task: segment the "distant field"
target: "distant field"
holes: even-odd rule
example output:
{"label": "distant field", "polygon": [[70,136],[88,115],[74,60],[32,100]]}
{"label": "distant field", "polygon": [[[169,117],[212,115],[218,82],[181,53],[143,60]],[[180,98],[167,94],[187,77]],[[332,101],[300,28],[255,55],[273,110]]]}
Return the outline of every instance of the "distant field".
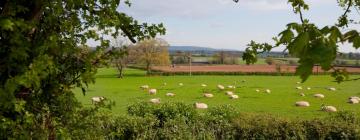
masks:
{"label": "distant field", "polygon": [[[277,66],[275,65],[269,65],[265,64],[263,65],[219,65],[199,66],[192,66],[191,69],[192,72],[238,72],[251,73],[255,72],[266,73],[276,73],[277,71]],[[177,66],[173,67],[165,66],[156,66],[158,67],[153,67],[154,70],[162,71],[163,72],[189,72],[191,67],[187,66]],[[296,69],[297,66],[293,66],[283,65],[280,67],[282,73],[295,73]],[[348,72],[355,73],[360,73],[360,68],[344,67],[339,67],[341,68],[345,68]],[[319,67],[314,67],[313,70],[314,73],[318,73],[325,72]]]}
{"label": "distant field", "polygon": [[[229,104],[235,107],[241,112],[258,113],[268,113],[280,116],[294,118],[296,117],[305,118],[324,117],[329,113],[319,111],[322,104],[331,105],[335,106],[341,111],[354,111],[360,114],[360,104],[352,105],[347,103],[347,98],[351,96],[360,96],[360,81],[354,81],[337,84],[330,81],[334,80],[328,75],[318,76],[312,76],[305,84],[297,84],[300,79],[296,76],[198,76],[188,77],[190,76],[145,77],[145,71],[130,69],[126,70],[126,74],[124,79],[116,78],[116,73],[115,69],[100,69],[98,73],[95,85],[90,85],[89,90],[86,96],[82,95],[80,90],[76,90],[78,99],[85,105],[91,105],[90,98],[94,96],[103,96],[116,102],[116,106],[113,109],[113,113],[125,114],[127,105],[137,102],[143,101],[147,101],[152,98],[160,98],[162,102],[183,102],[188,104],[192,104],[196,102],[202,102],[206,103],[210,106],[216,106],[225,104]],[[230,85],[236,85],[235,93],[240,96],[238,100],[231,100],[223,91],[219,91],[216,87],[217,84]],[[146,84],[159,90],[157,95],[150,95],[145,91],[140,90],[140,86]],[[294,106],[294,102],[303,100],[309,101],[311,105],[309,108],[299,108]],[[211,99],[207,99],[202,96],[203,90],[213,93],[215,97]],[[259,93],[255,92],[255,89],[271,89],[272,94]],[[325,95],[325,99],[315,99],[312,95],[316,93],[321,93]],[[296,90],[295,86],[311,87],[311,90]],[[164,95],[168,92],[176,93],[176,97],[167,97]],[[328,87],[335,87],[338,91],[330,91],[326,89]],[[200,86],[203,83],[209,85],[205,89]],[[306,93],[305,97],[298,96],[301,92]],[[358,76],[352,76],[352,78],[360,78],[359,74]],[[182,87],[177,84],[184,83]],[[240,82],[245,79],[247,82]],[[166,81],[167,85],[163,86]]]}

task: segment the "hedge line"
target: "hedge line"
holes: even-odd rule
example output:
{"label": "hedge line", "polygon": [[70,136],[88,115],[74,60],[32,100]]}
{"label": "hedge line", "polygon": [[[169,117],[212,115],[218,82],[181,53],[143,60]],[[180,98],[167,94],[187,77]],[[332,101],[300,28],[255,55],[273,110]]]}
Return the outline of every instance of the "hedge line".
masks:
{"label": "hedge line", "polygon": [[[72,121],[68,121],[65,126],[61,125],[56,127],[56,139],[107,139],[111,140],[122,139],[206,139],[268,139],[286,140],[290,139],[303,140],[319,140],[337,140],[341,139],[352,140],[360,140],[360,118],[353,113],[349,112],[342,112],[334,114],[326,118],[309,120],[292,120],[266,115],[245,114],[239,113],[231,106],[221,106],[210,108],[204,111],[198,111],[191,105],[180,103],[164,103],[156,105],[143,102],[128,106],[128,115],[115,116],[107,111],[103,111],[99,112],[94,115],[89,114],[89,111],[79,111],[79,114],[72,116]],[[40,132],[41,128],[28,127],[30,128],[20,127],[24,122],[14,122],[12,123],[0,121],[0,139],[45,139],[48,134],[46,130]]]}
{"label": "hedge line", "polygon": [[211,108],[203,112],[197,111],[192,105],[188,105],[181,103],[167,103],[156,105],[145,103],[138,103],[128,107],[128,115],[124,116],[108,117],[105,119],[102,117],[96,119],[103,121],[91,127],[98,127],[102,129],[98,132],[102,132],[96,136],[102,136],[106,139],[277,139],[281,140],[296,139],[300,140],[311,139],[318,139],[322,140],[329,139],[343,139],[360,140],[360,120],[355,114],[348,112],[341,112],[333,115],[327,118],[308,120],[292,120],[276,117],[269,115],[259,115],[243,114],[236,112],[234,108],[230,106],[222,106]]}
{"label": "hedge line", "polygon": [[[191,73],[193,74],[191,75],[259,75],[278,76],[293,76],[297,75],[295,73],[287,72],[224,72],[218,71],[202,72],[196,71]],[[185,75],[189,75],[189,72],[170,72],[158,70],[151,70],[153,71],[149,74],[147,75],[154,76],[168,76]],[[330,72],[321,72],[317,73],[312,73],[315,75],[328,75],[332,73]],[[133,66],[128,67],[130,68],[144,70],[145,70],[143,67]],[[348,74],[360,75],[360,73],[356,72],[352,72]]]}

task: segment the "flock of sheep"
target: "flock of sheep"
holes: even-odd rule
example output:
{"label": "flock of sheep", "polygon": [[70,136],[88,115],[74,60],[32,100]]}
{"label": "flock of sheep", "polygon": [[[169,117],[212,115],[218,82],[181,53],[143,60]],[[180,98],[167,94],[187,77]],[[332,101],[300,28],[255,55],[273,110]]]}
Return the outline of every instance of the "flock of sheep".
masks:
{"label": "flock of sheep", "polygon": [[[239,97],[239,96],[234,94],[233,90],[237,88],[233,85],[229,85],[226,89],[225,86],[221,85],[217,85],[217,88],[222,91],[225,91],[225,95],[229,96],[230,99],[238,99]],[[140,87],[141,89],[146,91],[147,90],[150,95],[154,95],[157,93],[157,89],[151,88],[147,85],[144,85]],[[207,109],[208,107],[208,105],[204,103],[199,103],[197,102],[194,104],[195,108],[200,109]],[[210,93],[204,92],[203,95],[204,98],[213,98],[214,96],[214,95]],[[150,99],[150,102],[155,104],[159,104],[160,102],[160,98],[152,98],[154,99]],[[166,96],[169,96],[172,97],[176,95],[173,93],[166,93]],[[202,85],[200,86],[204,88],[208,86],[205,84],[204,84],[200,84]],[[179,86],[183,86],[184,85],[183,83],[179,83]],[[167,84],[165,83],[162,85],[166,86]],[[224,90],[229,89],[226,91]],[[270,92],[270,90],[267,91]]]}
{"label": "flock of sheep", "polygon": [[[337,108],[333,106],[323,105],[321,106],[321,110],[328,112],[336,112],[337,110]],[[356,96],[351,96],[353,97],[349,97],[348,102],[348,103],[353,104],[359,104],[360,100],[360,98]],[[306,101],[299,101],[295,103],[296,106],[301,107],[309,107],[310,105],[310,103]],[[314,94],[313,96],[314,98],[323,99],[325,98],[325,95],[321,94]],[[328,87],[330,88],[326,88],[330,91],[336,91],[336,88],[332,87]],[[296,89],[301,90],[303,90],[304,89],[300,86],[299,86],[297,87],[296,88]],[[305,94],[304,93],[300,93],[300,96],[305,96]],[[307,90],[311,90],[310,86],[309,88],[308,86]],[[298,84],[300,84],[299,81]]]}
{"label": "flock of sheep", "polygon": [[[225,93],[225,95],[229,97],[229,99],[237,99],[240,97],[234,93],[234,91],[236,88],[236,86],[232,85],[230,85],[226,86],[218,84],[220,85],[217,85],[217,89]],[[147,85],[140,86],[141,89],[148,92],[150,95],[154,95],[157,93],[157,89],[153,88],[149,88],[151,87],[148,85]],[[195,104],[194,102],[194,107],[198,109],[207,109],[208,107],[208,105],[204,103],[202,103],[196,102]],[[214,96],[214,94],[206,92],[203,89],[203,97],[206,98],[213,98]],[[150,99],[150,102],[155,104],[159,104],[160,102],[160,98],[152,98],[154,99]],[[166,93],[166,96],[172,97],[176,95],[177,94],[171,93]],[[265,88],[264,93],[271,93],[271,91],[270,89],[266,89]],[[202,88],[206,88],[207,86],[206,84],[202,84],[200,85]],[[180,86],[184,86],[184,84],[182,83],[177,84]],[[260,90],[256,88],[256,92],[260,92]],[[166,86],[167,84],[168,83],[164,83],[163,86]],[[241,81],[244,82],[245,82],[245,80]]]}
{"label": "flock of sheep", "polygon": [[[222,92],[231,99],[237,99],[240,97],[234,93],[236,86],[232,85],[225,86],[221,85],[217,85],[217,89]],[[151,88],[147,85],[144,85],[140,87],[142,90],[147,91],[150,95],[154,95],[157,93],[157,89],[153,88]],[[337,111],[336,107],[332,106],[322,105],[321,108],[322,111],[331,112],[335,112]],[[360,102],[360,97],[353,96],[348,98],[348,103],[353,104],[359,104]],[[307,101],[297,101],[294,106],[301,107],[309,107],[310,103]],[[98,97],[92,97],[91,99],[93,104],[96,104],[101,102],[106,99],[105,98],[101,96],[96,96]],[[195,102],[194,106],[195,108],[200,109],[207,109],[208,105],[204,103]],[[203,97],[206,98],[213,98],[214,96],[213,94],[206,92],[203,89]],[[151,101],[150,102],[155,104],[159,104],[160,102],[160,98],[154,98],[149,100]],[[314,98],[323,99],[325,98],[325,95],[321,94],[314,94],[313,96]],[[177,95],[173,93],[172,93],[166,93],[166,96],[172,97]],[[263,92],[269,94],[271,93],[271,89],[264,89]],[[328,88],[326,88],[330,91],[336,91],[336,88],[332,87]],[[296,89],[300,91],[304,89],[302,86],[297,86]],[[207,86],[206,84],[202,84],[200,85],[202,88],[206,88]],[[183,82],[178,84],[180,86],[184,86]],[[261,92],[260,88],[255,90],[257,92]],[[305,96],[305,94],[300,92],[300,96]],[[167,83],[163,83],[163,87],[167,85]],[[312,88],[308,87],[305,89],[310,90]],[[299,82],[297,82],[297,84],[302,84]],[[241,81],[245,83],[245,80]]]}

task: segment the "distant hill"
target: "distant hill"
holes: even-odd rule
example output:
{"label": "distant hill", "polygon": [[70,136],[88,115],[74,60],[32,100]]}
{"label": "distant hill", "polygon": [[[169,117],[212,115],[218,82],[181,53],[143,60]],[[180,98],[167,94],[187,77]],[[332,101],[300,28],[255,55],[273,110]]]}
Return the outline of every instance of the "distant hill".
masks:
{"label": "distant hill", "polygon": [[207,47],[191,46],[170,46],[169,49],[169,51],[218,51],[218,49],[211,48]]}

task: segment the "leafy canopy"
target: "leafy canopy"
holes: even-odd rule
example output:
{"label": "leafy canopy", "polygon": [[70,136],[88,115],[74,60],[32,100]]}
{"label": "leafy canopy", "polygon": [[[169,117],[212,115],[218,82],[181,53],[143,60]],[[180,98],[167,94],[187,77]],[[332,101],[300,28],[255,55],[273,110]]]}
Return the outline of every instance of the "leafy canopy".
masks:
{"label": "leafy canopy", "polygon": [[311,74],[314,66],[319,65],[325,71],[333,70],[333,76],[337,82],[341,82],[347,80],[348,75],[345,69],[338,69],[334,67],[333,62],[336,58],[337,54],[339,54],[338,48],[339,48],[338,44],[349,43],[357,50],[360,46],[360,38],[358,30],[352,30],[345,32],[341,32],[341,29],[347,28],[349,24],[357,24],[354,20],[347,18],[351,7],[360,8],[360,0],[338,0],[339,6],[344,7],[344,13],[339,18],[337,24],[319,28],[315,23],[311,23],[310,20],[303,17],[303,11],[309,10],[309,6],[302,0],[288,0],[288,2],[293,8],[293,12],[299,15],[300,23],[291,23],[287,24],[286,29],[278,34],[278,36],[273,38],[276,42],[273,46],[267,43],[258,43],[251,41],[244,53],[243,58],[247,64],[254,64],[257,60],[257,54],[270,51],[276,47],[285,46],[287,51],[292,55],[299,58],[299,65],[296,72],[302,78],[303,82],[306,81]]}
{"label": "leafy canopy", "polygon": [[[85,93],[87,84],[94,82],[94,75],[98,67],[104,64],[105,60],[108,56],[105,50],[109,45],[110,41],[103,36],[126,36],[133,42],[148,38],[152,38],[159,34],[165,34],[165,29],[162,24],[153,24],[141,23],[124,13],[119,8],[120,3],[130,6],[129,1],[111,0],[52,0],[48,1],[38,0],[5,0],[0,2],[0,107],[0,140],[3,137],[18,139],[33,137],[42,137],[46,136],[50,139],[54,139],[57,134],[63,132],[59,129],[68,127],[75,117],[76,112],[81,106],[76,99],[72,90],[76,87],[81,87]],[[100,43],[95,51],[90,50],[87,44],[88,40],[94,40]]]}

